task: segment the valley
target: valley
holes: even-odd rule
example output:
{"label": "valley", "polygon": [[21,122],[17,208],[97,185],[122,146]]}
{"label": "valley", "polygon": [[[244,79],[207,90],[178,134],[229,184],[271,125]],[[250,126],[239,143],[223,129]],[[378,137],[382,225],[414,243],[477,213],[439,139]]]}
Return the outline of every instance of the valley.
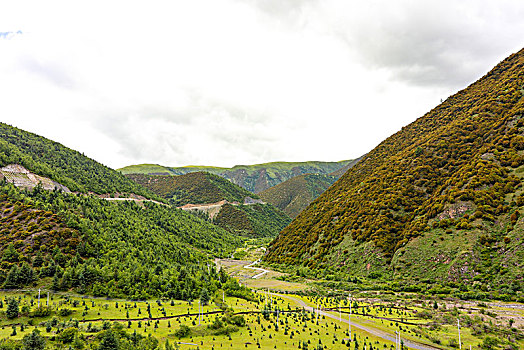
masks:
{"label": "valley", "polygon": [[116,171],[66,146],[30,132],[0,122],[0,350],[31,349],[151,350],[192,349],[273,349],[426,350],[447,349],[515,350],[524,347],[524,104],[524,49],[503,60],[483,77],[452,96],[357,159],[334,162],[273,162],[228,168],[208,166],[169,167],[149,164],[131,165]]}

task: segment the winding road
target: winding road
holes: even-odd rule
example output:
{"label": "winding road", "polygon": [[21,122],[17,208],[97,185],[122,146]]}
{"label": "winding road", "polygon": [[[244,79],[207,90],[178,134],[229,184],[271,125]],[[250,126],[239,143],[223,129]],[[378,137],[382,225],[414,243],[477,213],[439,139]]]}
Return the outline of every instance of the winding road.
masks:
{"label": "winding road", "polygon": [[251,266],[258,264],[261,260],[262,259],[259,259],[255,261],[249,264],[250,265],[245,265],[244,268],[249,269],[255,270],[257,271],[261,271],[261,272],[251,277],[252,279],[256,279],[260,277],[269,272],[268,270],[261,268]]}

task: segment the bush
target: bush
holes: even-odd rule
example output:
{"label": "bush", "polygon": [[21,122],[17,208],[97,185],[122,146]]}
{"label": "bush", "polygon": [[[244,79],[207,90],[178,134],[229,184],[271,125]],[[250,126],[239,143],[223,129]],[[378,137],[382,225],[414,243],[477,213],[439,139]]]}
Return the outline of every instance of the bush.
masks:
{"label": "bush", "polygon": [[174,333],[174,335],[180,339],[181,338],[189,336],[191,334],[191,330],[188,326],[184,325],[181,325],[179,329],[177,329]]}
{"label": "bush", "polygon": [[43,307],[41,304],[41,306],[34,310],[29,316],[32,317],[46,317],[51,315],[51,309],[48,307]]}
{"label": "bush", "polygon": [[238,329],[237,327],[232,325],[228,325],[228,326],[220,328],[213,333],[216,335],[230,335],[230,334],[238,331]]}
{"label": "bush", "polygon": [[58,339],[64,343],[69,343],[73,342],[74,339],[76,334],[78,333],[78,329],[73,327],[71,327],[64,330],[59,334]]}
{"label": "bush", "polygon": [[41,350],[45,349],[45,338],[41,336],[39,331],[35,329],[33,332],[25,336],[24,337],[22,341],[23,345],[23,350]]}
{"label": "bush", "polygon": [[238,316],[233,316],[228,319],[227,320],[228,323],[241,327],[244,327],[246,324],[245,318],[241,315],[236,315]]}
{"label": "bush", "polygon": [[61,316],[67,316],[71,315],[74,311],[70,309],[66,308],[58,310],[58,315]]}
{"label": "bush", "polygon": [[480,346],[481,349],[489,350],[497,348],[498,344],[500,343],[499,339],[494,337],[488,336],[486,336]]}

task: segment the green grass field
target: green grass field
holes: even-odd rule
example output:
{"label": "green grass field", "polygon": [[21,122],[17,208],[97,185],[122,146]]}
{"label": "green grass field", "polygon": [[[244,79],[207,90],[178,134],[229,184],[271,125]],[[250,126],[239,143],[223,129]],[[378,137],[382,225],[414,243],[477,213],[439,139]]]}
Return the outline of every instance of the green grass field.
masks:
{"label": "green grass field", "polygon": [[[317,349],[348,349],[349,327],[347,323],[349,304],[346,299],[291,295],[270,295],[262,291],[257,292],[255,302],[226,296],[224,300],[228,307],[227,315],[223,310],[221,294],[215,296],[215,302],[203,307],[204,315],[198,320],[199,302],[175,301],[146,301],[110,300],[63,294],[51,294],[49,301],[50,314],[42,317],[32,317],[38,303],[38,291],[13,293],[0,292],[2,303],[0,310],[0,338],[19,340],[37,328],[48,341],[48,345],[59,347],[64,346],[61,334],[72,327],[85,342],[96,342],[96,334],[116,323],[124,332],[156,337],[163,345],[167,338],[172,345],[178,343],[181,349],[257,348],[264,349]],[[503,305],[486,310],[467,305],[460,308],[440,300],[435,310],[433,305],[414,296],[403,298],[387,295],[384,299],[377,295],[354,298],[352,306],[352,339],[349,349],[395,349],[395,343],[380,336],[400,331],[404,341],[432,345],[438,348],[451,349],[458,347],[457,317],[464,321],[461,336],[463,347],[479,349],[487,333],[478,333],[479,326],[484,332],[490,332],[502,342],[507,335],[497,325],[495,313],[501,313],[509,308]],[[6,311],[9,298],[16,298],[19,302],[19,317],[7,320]],[[226,318],[241,315],[246,323],[240,326],[227,325]],[[515,328],[515,346],[523,346],[522,332]],[[189,327],[189,334],[178,338],[175,333],[184,325]],[[307,306],[323,309],[324,315],[308,311]],[[470,322],[477,315],[485,316],[485,321]],[[521,319],[524,315],[524,308],[513,310]],[[48,297],[42,292],[41,305],[46,306]],[[357,328],[356,324],[374,330],[370,333]]]}

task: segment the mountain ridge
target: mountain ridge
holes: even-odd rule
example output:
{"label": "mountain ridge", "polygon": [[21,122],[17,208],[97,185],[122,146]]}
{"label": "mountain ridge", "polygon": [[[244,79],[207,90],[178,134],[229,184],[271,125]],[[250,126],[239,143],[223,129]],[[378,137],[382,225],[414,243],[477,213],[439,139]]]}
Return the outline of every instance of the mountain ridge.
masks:
{"label": "mountain ridge", "polygon": [[223,177],[244,188],[254,193],[258,193],[268,188],[278,184],[295,176],[309,173],[328,174],[341,168],[354,160],[345,160],[337,162],[308,161],[304,162],[273,162],[250,165],[237,165],[230,168],[206,166],[167,167],[153,164],[133,165],[116,169],[126,175],[133,174],[170,175],[181,175],[194,172],[205,171]]}
{"label": "mountain ridge", "polygon": [[292,218],[296,218],[300,212],[306,208],[310,203],[326,190],[348,170],[361,160],[361,157],[351,161],[341,168],[329,174],[304,174],[293,177],[279,184],[269,188],[259,193],[260,197],[267,202],[272,204],[282,210]]}

